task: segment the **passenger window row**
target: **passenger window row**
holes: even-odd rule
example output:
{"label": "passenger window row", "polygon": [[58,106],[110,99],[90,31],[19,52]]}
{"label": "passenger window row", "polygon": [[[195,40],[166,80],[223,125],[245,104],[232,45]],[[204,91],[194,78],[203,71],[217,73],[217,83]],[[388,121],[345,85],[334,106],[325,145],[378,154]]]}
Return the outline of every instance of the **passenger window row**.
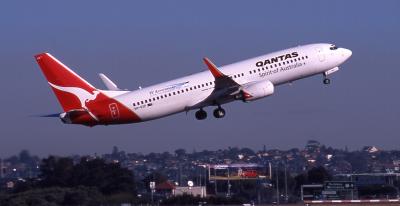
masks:
{"label": "passenger window row", "polygon": [[243,77],[244,75],[244,73],[240,73],[240,74],[231,75],[230,77],[233,78],[231,77],[236,78]]}
{"label": "passenger window row", "polygon": [[145,104],[154,102],[158,100],[159,100],[173,96],[181,94],[205,87],[210,86],[211,86],[215,83],[213,82],[206,82],[208,83],[201,84],[191,87],[184,89],[183,89],[165,94],[155,97],[140,101],[133,103],[133,106],[137,106]]}

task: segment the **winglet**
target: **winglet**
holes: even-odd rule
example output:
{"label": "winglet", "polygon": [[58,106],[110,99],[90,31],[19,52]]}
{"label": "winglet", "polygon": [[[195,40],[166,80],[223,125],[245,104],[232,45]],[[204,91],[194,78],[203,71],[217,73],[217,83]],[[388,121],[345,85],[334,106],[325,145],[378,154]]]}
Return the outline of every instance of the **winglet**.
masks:
{"label": "winglet", "polygon": [[218,70],[218,69],[209,59],[205,57],[204,59],[203,57],[203,60],[212,74],[215,78],[220,78],[225,76],[222,72]]}
{"label": "winglet", "polygon": [[107,76],[102,73],[99,73],[99,76],[107,88],[108,89],[112,91],[120,91],[120,90],[114,82],[110,80]]}

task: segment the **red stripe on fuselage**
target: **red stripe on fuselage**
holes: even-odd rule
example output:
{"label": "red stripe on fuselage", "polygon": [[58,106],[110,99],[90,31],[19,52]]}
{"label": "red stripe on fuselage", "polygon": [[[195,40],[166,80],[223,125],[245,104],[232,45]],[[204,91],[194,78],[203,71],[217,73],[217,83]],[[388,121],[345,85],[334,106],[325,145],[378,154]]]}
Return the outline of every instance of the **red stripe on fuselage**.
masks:
{"label": "red stripe on fuselage", "polygon": [[90,112],[92,112],[98,119],[100,124],[112,124],[135,123],[141,121],[140,117],[126,106],[120,102],[101,93],[100,93],[94,101],[90,101],[86,103],[86,106]]}

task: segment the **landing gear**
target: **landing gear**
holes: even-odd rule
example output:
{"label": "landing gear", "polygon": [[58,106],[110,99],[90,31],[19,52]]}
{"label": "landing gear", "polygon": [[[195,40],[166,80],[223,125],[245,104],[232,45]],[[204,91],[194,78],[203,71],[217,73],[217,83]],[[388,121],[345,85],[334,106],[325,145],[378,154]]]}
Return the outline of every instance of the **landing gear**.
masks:
{"label": "landing gear", "polygon": [[219,106],[219,107],[214,110],[213,114],[215,118],[222,118],[224,117],[226,113],[224,109]]}
{"label": "landing gear", "polygon": [[207,114],[206,111],[202,110],[204,109],[199,109],[201,110],[198,110],[195,114],[196,119],[199,120],[203,120],[207,118]]}
{"label": "landing gear", "polygon": [[[218,105],[218,109],[217,107],[213,112],[213,116],[216,118],[222,118],[224,117],[226,113],[224,109],[219,106]],[[196,112],[195,115],[196,119],[199,120],[203,120],[207,118],[207,112],[205,111],[201,108],[201,109]]]}
{"label": "landing gear", "polygon": [[323,78],[324,76],[323,83],[326,85],[330,84],[331,81],[330,80],[328,77],[328,75],[329,75],[339,70],[339,67],[335,67],[331,69],[324,72],[323,73]]}

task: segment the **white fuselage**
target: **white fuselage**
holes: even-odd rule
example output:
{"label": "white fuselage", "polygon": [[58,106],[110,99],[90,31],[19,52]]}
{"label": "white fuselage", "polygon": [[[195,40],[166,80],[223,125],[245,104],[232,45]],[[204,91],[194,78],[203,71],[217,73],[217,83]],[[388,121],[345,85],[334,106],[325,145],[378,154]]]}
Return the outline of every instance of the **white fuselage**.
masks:
{"label": "white fuselage", "polygon": [[[332,49],[332,44],[308,44],[310,45],[299,46],[260,56],[235,63],[219,67],[221,72],[230,77],[240,85],[266,80],[270,81],[275,86],[290,82],[313,75],[320,74],[339,66],[351,56],[351,51],[343,48],[336,48]],[[113,97],[122,103],[139,116],[142,121],[146,121],[181,112],[204,107],[209,105],[200,104],[213,92],[214,86],[214,76],[207,70],[202,72],[158,84]],[[233,98],[224,100],[221,104],[227,103],[235,100]],[[288,55],[294,53],[298,55]]]}

